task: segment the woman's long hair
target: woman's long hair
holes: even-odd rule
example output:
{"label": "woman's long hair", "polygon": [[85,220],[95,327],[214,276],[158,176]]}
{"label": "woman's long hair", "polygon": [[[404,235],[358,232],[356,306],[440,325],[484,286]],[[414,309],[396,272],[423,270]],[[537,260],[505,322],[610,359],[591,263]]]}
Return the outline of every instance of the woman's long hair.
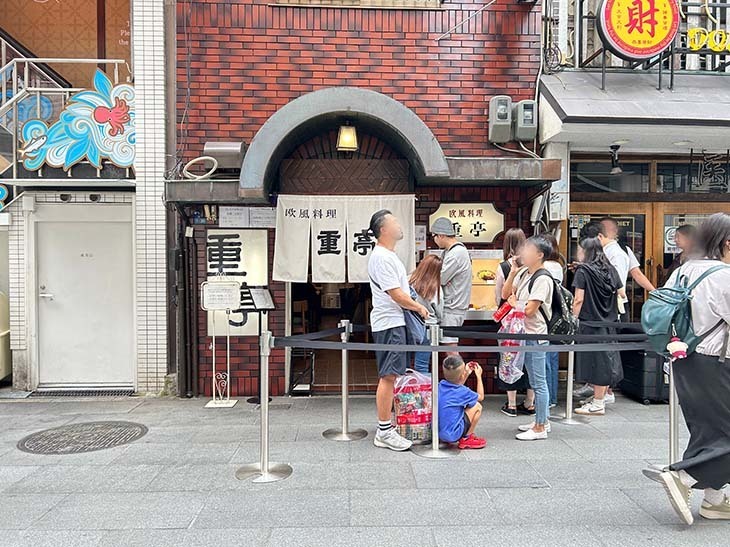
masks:
{"label": "woman's long hair", "polygon": [[517,255],[520,249],[526,240],[526,236],[523,230],[519,228],[510,228],[505,234],[503,240],[503,260],[507,260],[512,257]]}
{"label": "woman's long hair", "polygon": [[556,236],[550,232],[546,232],[539,235],[549,242],[552,248],[551,256],[545,257],[545,261],[549,261],[547,260],[558,262],[560,261],[560,257],[559,246]]}
{"label": "woman's long hair", "polygon": [[441,273],[442,261],[439,256],[431,254],[424,257],[411,275],[409,282],[418,295],[426,301],[432,300],[439,292],[441,281]]}
{"label": "woman's long hair", "polygon": [[603,271],[608,271],[612,266],[609,260],[604,253],[602,244],[596,236],[582,239],[579,243],[584,252],[584,259],[583,263],[585,264],[594,266]]}

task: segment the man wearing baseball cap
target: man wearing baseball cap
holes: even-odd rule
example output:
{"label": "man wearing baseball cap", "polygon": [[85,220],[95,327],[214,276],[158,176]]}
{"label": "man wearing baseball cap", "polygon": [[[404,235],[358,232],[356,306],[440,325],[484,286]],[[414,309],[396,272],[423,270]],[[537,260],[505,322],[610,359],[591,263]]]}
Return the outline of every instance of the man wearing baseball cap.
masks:
{"label": "man wearing baseball cap", "polygon": [[[443,250],[442,259],[441,282],[442,289],[443,311],[441,323],[441,327],[456,326],[462,326],[470,303],[472,274],[471,261],[466,247],[457,239],[455,230],[451,221],[445,217],[438,217],[431,227],[431,234],[436,245]],[[456,345],[459,338],[445,337],[441,340],[445,344]]]}

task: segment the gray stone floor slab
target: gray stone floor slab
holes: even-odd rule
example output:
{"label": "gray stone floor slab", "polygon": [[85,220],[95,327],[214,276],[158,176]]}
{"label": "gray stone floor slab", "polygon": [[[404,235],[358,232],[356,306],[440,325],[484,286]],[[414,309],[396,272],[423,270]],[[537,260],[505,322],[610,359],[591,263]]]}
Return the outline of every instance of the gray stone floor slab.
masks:
{"label": "gray stone floor slab", "polygon": [[0,539],[3,547],[103,547],[111,544],[106,542],[106,537],[104,532],[74,531],[37,531],[33,530],[17,531],[3,530]]}
{"label": "gray stone floor slab", "polygon": [[587,488],[603,487],[608,488],[636,487],[640,488],[651,487],[661,488],[660,484],[650,481],[640,472],[649,465],[646,460],[600,461],[587,461],[567,462],[544,460],[531,462],[538,475],[554,488],[573,488],[579,484],[583,485]]}
{"label": "gray stone floor slab", "polygon": [[491,519],[497,516],[496,510],[492,501],[484,489],[437,490],[433,489],[388,489],[376,491],[356,490],[351,491],[351,526],[420,526],[468,525],[473,524],[476,510],[480,519]]}
{"label": "gray stone floor slab", "polygon": [[56,505],[32,525],[32,529],[59,530],[93,530],[187,528],[203,506],[207,495],[187,492],[161,493],[136,493],[86,494],[72,494]]}
{"label": "gray stone floor slab", "polygon": [[429,528],[418,527],[351,527],[347,528],[280,528],[272,530],[271,536],[268,543],[268,547],[382,547],[409,545],[417,545],[421,547],[432,547],[436,545]]}
{"label": "gray stone floor slab", "polygon": [[263,547],[267,545],[270,531],[266,529],[255,528],[249,529],[195,530],[144,530],[107,532],[103,539],[103,545],[123,547],[211,547],[216,546],[255,547]]}
{"label": "gray stone floor slab", "polygon": [[[620,490],[603,488],[587,489],[576,490],[540,489],[489,489],[488,493],[497,508],[504,523],[518,525],[525,523],[526,519],[532,524],[556,525],[599,524],[656,524],[655,520],[638,506]],[[519,507],[524,510],[514,510]]]}
{"label": "gray stone floor slab", "polygon": [[447,487],[451,489],[468,488],[513,488],[517,487],[540,488],[548,487],[548,484],[528,461],[485,461],[450,460],[430,461],[422,459],[411,463],[416,479],[416,484],[419,489],[443,489]]}
{"label": "gray stone floor slab", "polygon": [[[518,526],[487,526],[455,527],[443,527],[435,529],[434,534],[438,547],[470,546],[483,545],[493,547],[540,547],[549,546],[572,547],[583,547],[596,544],[597,539],[586,526],[568,526],[544,525],[538,526],[525,524]],[[529,521],[530,515],[526,513],[525,518]]]}
{"label": "gray stone floor slab", "polygon": [[592,531],[598,538],[597,544],[607,547],[614,547],[618,545],[626,547],[726,547],[730,541],[728,528],[725,523],[713,526],[697,526],[689,527],[682,525],[661,526],[657,525],[647,526],[624,526],[596,527]]}
{"label": "gray stone floor slab", "polygon": [[7,529],[16,529],[20,530],[28,528],[32,523],[44,515],[60,502],[64,499],[65,495],[31,494],[11,494],[3,493],[1,497],[2,502],[0,505],[0,530]]}
{"label": "gray stone floor slab", "polygon": [[0,492],[7,491],[16,483],[25,477],[37,471],[41,467],[27,466],[10,466],[0,465]]}
{"label": "gray stone floor slab", "polygon": [[288,491],[271,489],[262,484],[258,489],[245,491],[219,492],[212,494],[192,525],[195,529],[212,529],[262,527],[268,528],[281,527],[312,527],[317,526],[332,527],[349,525],[349,496],[347,491],[299,491],[294,495]]}
{"label": "gray stone floor slab", "polygon": [[571,439],[564,441],[585,459],[591,461],[597,461],[651,459],[660,459],[668,456],[669,446],[668,441],[659,439],[648,439],[640,437],[632,439],[581,440]]}
{"label": "gray stone floor slab", "polygon": [[6,489],[7,492],[18,493],[70,493],[137,492],[142,491],[164,468],[160,465],[141,465],[125,467],[119,466],[89,466],[81,465],[73,466],[56,465],[52,466],[44,466]]}

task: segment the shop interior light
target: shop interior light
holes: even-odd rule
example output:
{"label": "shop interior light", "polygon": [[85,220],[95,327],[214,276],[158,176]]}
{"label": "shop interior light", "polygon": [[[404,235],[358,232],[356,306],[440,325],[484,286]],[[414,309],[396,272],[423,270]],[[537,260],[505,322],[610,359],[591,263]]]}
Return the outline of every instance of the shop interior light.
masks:
{"label": "shop interior light", "polygon": [[341,152],[354,152],[358,150],[356,127],[348,125],[344,125],[339,127],[336,149]]}
{"label": "shop interior light", "polygon": [[629,143],[631,141],[628,139],[619,139],[612,142],[613,145],[624,145]]}
{"label": "shop interior light", "polygon": [[693,144],[693,141],[687,140],[683,140],[685,141],[678,141],[673,143],[673,145],[680,147],[682,147],[689,146]]}

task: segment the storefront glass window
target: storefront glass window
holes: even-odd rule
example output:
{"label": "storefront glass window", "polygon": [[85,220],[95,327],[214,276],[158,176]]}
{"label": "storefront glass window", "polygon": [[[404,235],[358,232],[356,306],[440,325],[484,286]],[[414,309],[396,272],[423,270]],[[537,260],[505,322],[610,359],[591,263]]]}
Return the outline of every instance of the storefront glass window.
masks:
{"label": "storefront glass window", "polygon": [[727,154],[710,155],[704,154],[685,163],[657,163],[657,191],[671,193],[728,193],[730,189],[730,167]]}
{"label": "storefront glass window", "polygon": [[650,172],[649,163],[628,163],[622,164],[620,173],[611,173],[612,167],[611,162],[590,162],[571,162],[571,191],[586,193],[608,192],[612,193],[625,192],[648,192],[650,183]]}

